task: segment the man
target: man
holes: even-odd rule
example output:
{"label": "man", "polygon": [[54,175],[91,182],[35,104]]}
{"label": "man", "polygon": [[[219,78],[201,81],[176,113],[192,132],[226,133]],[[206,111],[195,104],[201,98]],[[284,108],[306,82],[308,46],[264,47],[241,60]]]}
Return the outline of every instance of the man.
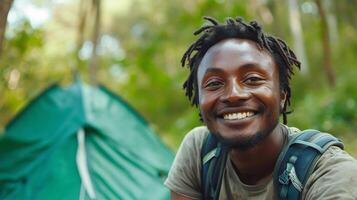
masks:
{"label": "man", "polygon": [[[215,135],[221,143],[230,147],[221,186],[219,199],[274,199],[278,197],[274,190],[272,174],[279,155],[288,143],[291,135],[300,131],[279,123],[279,118],[281,114],[286,125],[291,93],[289,85],[289,81],[293,72],[293,66],[300,67],[300,63],[291,49],[281,40],[265,34],[256,22],[244,23],[241,18],[233,19],[229,18],[225,24],[220,24],[213,18],[205,17],[212,24],[203,27],[196,31],[195,35],[202,34],[200,38],[190,46],[184,55],[182,61],[183,66],[188,63],[190,74],[184,85],[188,97],[193,104],[199,107],[201,117],[206,126],[198,127],[188,133],[182,143],[165,184],[171,191],[173,200],[202,199],[202,163],[201,152],[202,146],[209,133]],[[302,193],[302,199],[357,199],[357,161],[340,148],[332,145],[321,157],[304,187]]]}

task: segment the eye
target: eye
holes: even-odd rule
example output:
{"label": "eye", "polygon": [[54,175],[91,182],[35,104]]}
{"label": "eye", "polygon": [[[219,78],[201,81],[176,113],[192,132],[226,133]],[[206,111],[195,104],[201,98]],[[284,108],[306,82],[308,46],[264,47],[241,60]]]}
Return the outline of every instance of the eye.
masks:
{"label": "eye", "polygon": [[207,83],[204,84],[204,88],[208,90],[212,90],[210,91],[216,90],[218,89],[224,85],[223,81],[216,78],[212,79],[211,79],[205,82]]}
{"label": "eye", "polygon": [[245,80],[244,78],[244,83],[250,85],[258,85],[263,83],[265,79],[260,76],[256,75],[250,75],[252,76],[248,76]]}

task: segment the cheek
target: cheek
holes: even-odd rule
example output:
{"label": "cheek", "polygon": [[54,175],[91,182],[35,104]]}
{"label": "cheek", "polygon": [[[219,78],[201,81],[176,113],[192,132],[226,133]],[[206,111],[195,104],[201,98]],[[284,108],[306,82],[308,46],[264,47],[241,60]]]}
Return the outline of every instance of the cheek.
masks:
{"label": "cheek", "polygon": [[206,104],[202,103],[204,104],[200,103],[199,106],[200,118],[203,122],[205,124],[210,128],[209,125],[210,125],[209,120],[210,122],[210,115],[209,110],[210,112],[210,107]]}
{"label": "cheek", "polygon": [[206,107],[210,104],[211,104],[214,98],[213,96],[214,96],[211,92],[199,90],[198,93],[199,94],[198,97],[198,101],[200,105],[200,107]]}
{"label": "cheek", "polygon": [[212,107],[212,103],[209,102],[209,98],[208,98],[204,96],[200,96],[199,99],[199,108],[202,115],[204,115],[209,112],[212,108],[210,107]]}
{"label": "cheek", "polygon": [[257,90],[252,91],[252,94],[257,97],[266,108],[270,110],[280,110],[280,106],[281,100],[280,90],[277,89],[273,87],[271,87],[265,86],[267,87],[262,87],[255,89]]}
{"label": "cheek", "polygon": [[213,95],[209,93],[202,92],[200,96],[199,97],[199,106],[200,112],[205,122],[214,116],[215,107],[216,103],[216,97]]}
{"label": "cheek", "polygon": [[198,104],[199,104],[198,106],[200,110],[201,114],[204,113],[207,108],[207,104],[205,95],[203,94],[201,90],[199,90],[198,93]]}

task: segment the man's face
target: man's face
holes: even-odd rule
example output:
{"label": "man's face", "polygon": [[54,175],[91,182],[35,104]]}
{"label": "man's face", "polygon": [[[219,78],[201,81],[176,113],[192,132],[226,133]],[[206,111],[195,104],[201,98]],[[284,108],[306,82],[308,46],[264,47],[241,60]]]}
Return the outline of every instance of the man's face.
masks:
{"label": "man's face", "polygon": [[203,58],[198,69],[197,75],[199,94],[199,106],[202,117],[207,126],[210,131],[218,136],[222,141],[230,144],[238,148],[247,148],[253,146],[270,134],[277,126],[279,120],[280,108],[286,96],[280,91],[279,84],[279,73],[278,68],[269,52],[259,49],[256,43],[252,41],[243,39],[226,39],[216,44],[209,49]]}

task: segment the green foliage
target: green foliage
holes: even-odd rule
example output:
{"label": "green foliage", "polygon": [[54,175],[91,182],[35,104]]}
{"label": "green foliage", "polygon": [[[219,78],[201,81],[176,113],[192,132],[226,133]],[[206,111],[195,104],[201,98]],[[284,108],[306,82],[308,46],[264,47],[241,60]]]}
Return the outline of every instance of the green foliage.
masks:
{"label": "green foliage", "polygon": [[[295,108],[289,119],[289,124],[303,129],[312,128],[327,132],[333,133],[342,139],[346,144],[348,150],[356,156],[357,150],[356,141],[353,137],[357,129],[357,89],[355,86],[357,82],[355,78],[357,74],[355,71],[350,74],[346,74],[338,80],[338,85],[332,90],[326,86],[323,86],[304,95],[300,100],[295,103],[294,108]],[[312,79],[308,82],[312,85],[317,83]]]}
{"label": "green foliage", "polygon": [[[176,149],[187,132],[195,126],[202,124],[199,120],[197,108],[191,107],[182,89],[182,84],[188,73],[180,64],[181,57],[187,47],[197,38],[191,33],[204,23],[202,16],[212,16],[222,21],[228,16],[241,16],[248,20],[256,19],[264,24],[264,29],[286,40],[292,47],[293,39],[290,31],[287,2],[268,1],[260,5],[260,1],[208,0],[173,0],[169,1],[161,0],[152,1],[134,0],[129,3],[128,13],[115,12],[116,9],[103,10],[102,34],[115,38],[125,54],[121,55],[103,53],[99,55],[99,66],[96,74],[99,81],[122,96],[142,114],[172,149]],[[330,17],[335,19],[336,29],[331,41],[333,57],[332,64],[337,73],[337,87],[329,88],[323,66],[322,43],[318,12],[300,12],[306,51],[311,72],[304,76],[297,73],[292,82],[292,108],[294,112],[288,117],[289,125],[301,128],[314,128],[336,134],[344,139],[350,152],[357,156],[357,142],[354,136],[357,131],[357,102],[355,56],[357,49],[357,30],[355,25],[357,14],[353,10],[356,1],[335,1],[327,6]],[[0,61],[0,90],[2,94],[0,101],[0,123],[3,127],[28,101],[50,84],[56,81],[63,83],[71,83],[74,69],[79,71],[83,80],[88,80],[88,67],[89,59],[79,58],[75,43],[78,13],[76,9],[77,3],[69,3],[55,7],[52,21],[39,28],[33,28],[27,20],[13,27],[8,27],[8,35],[5,45],[5,52]],[[312,0],[299,1],[300,5],[314,5]],[[18,70],[20,76],[15,88],[13,83]],[[84,37],[89,40],[90,31],[86,30]],[[102,2],[111,5],[110,1]]]}
{"label": "green foliage", "polygon": [[[28,21],[23,21],[16,27],[9,31],[10,32],[10,36],[6,42],[3,55],[1,61],[1,86],[0,84],[1,91],[4,91],[1,100],[0,98],[1,117],[1,121],[8,121],[15,111],[24,104],[28,95],[28,91],[20,87],[24,86],[16,79],[20,79],[22,70],[27,67],[31,67],[37,63],[37,58],[34,57],[32,53],[37,50],[41,48],[43,43],[42,40],[43,35],[42,31],[32,29],[32,28]],[[29,76],[29,73],[24,73],[23,76]],[[12,92],[9,90],[15,90],[13,89],[18,89]]]}
{"label": "green foliage", "polygon": [[6,41],[2,58],[0,61],[0,91],[2,91],[2,98],[0,98],[0,109],[1,111],[0,120],[2,127],[32,98],[37,95],[50,84],[58,80],[62,77],[67,76],[61,68],[56,69],[58,70],[49,69],[46,65],[48,58],[42,57],[44,49],[45,37],[45,33],[43,29],[34,29],[26,19],[13,27],[9,27],[7,40]]}

